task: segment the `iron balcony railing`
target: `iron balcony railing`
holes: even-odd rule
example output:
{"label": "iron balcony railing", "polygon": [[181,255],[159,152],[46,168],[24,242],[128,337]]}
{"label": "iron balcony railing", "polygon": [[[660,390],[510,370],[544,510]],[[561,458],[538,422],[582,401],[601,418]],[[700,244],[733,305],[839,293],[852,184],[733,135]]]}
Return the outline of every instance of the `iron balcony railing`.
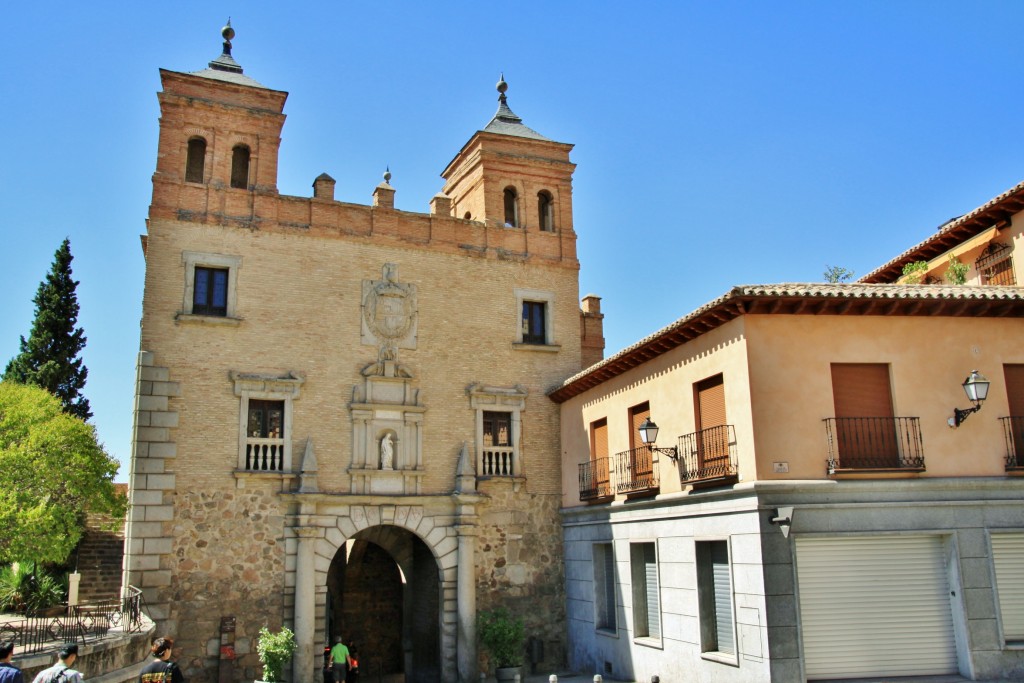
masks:
{"label": "iron balcony railing", "polygon": [[648,446],[642,446],[615,454],[612,462],[616,492],[625,494],[657,491],[660,484],[660,479],[657,460]]}
{"label": "iron balcony railing", "polygon": [[610,497],[613,493],[610,483],[609,470],[609,464],[610,458],[604,457],[579,464],[579,488],[581,501],[595,500]]}
{"label": "iron balcony railing", "polygon": [[919,417],[845,417],[841,418],[828,418],[824,419],[828,442],[828,473],[833,474],[841,470],[873,470],[896,469],[923,471],[925,467]]}
{"label": "iron balcony railing", "polygon": [[20,653],[28,654],[52,650],[60,643],[89,643],[104,637],[113,629],[126,633],[142,632],[143,626],[143,598],[140,590],[129,585],[126,597],[82,605],[49,609],[24,616],[8,615],[0,624],[0,641],[6,642],[13,641]]}
{"label": "iron balcony railing", "polygon": [[1024,416],[1010,416],[999,418],[1003,425],[1006,444],[1006,470],[1024,469]]}
{"label": "iron balcony railing", "polygon": [[708,428],[679,437],[679,447],[680,457],[678,463],[681,484],[685,485],[699,481],[735,477],[738,473],[738,463],[736,439],[733,425],[721,425]]}

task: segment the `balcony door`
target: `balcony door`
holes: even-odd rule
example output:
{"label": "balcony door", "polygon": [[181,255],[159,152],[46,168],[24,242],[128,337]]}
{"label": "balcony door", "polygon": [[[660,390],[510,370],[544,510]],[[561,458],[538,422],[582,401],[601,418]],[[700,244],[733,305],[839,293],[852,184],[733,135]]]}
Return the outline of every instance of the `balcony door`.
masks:
{"label": "balcony door", "polygon": [[608,430],[607,419],[601,419],[591,423],[591,464],[593,468],[593,485],[596,497],[603,497],[610,494],[609,456],[608,445]]}
{"label": "balcony door", "polygon": [[887,468],[900,466],[898,440],[892,400],[888,364],[855,364],[837,363],[831,365],[831,370],[839,457],[843,467],[868,467]]}
{"label": "balcony door", "polygon": [[698,470],[702,472],[714,472],[725,473],[729,471],[729,443],[723,375],[720,374],[697,383],[694,388],[697,438]]}
{"label": "balcony door", "polygon": [[642,441],[639,434],[639,429],[642,423],[650,417],[650,411],[649,402],[644,402],[629,409],[630,435],[629,469],[631,476],[631,482],[635,488],[639,486],[650,487],[652,483],[653,469],[652,451]]}

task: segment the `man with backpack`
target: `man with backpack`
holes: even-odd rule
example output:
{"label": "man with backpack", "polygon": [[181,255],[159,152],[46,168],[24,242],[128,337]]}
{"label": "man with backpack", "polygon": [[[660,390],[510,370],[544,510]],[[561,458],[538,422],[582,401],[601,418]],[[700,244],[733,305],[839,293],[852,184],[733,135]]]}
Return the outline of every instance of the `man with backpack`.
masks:
{"label": "man with backpack", "polygon": [[32,683],[82,683],[83,678],[81,673],[71,668],[78,656],[78,644],[70,643],[63,646],[58,652],[58,661],[52,666],[38,673]]}

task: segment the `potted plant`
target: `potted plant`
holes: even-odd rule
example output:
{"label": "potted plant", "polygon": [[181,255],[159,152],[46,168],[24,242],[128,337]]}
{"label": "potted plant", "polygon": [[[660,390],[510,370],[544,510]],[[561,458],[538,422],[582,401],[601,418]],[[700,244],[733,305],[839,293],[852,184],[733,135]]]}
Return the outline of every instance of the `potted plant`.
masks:
{"label": "potted plant", "polygon": [[257,648],[258,655],[263,667],[263,681],[271,683],[279,683],[282,679],[283,666],[291,659],[296,647],[294,633],[286,627],[275,633],[271,632],[265,625],[259,632]]}
{"label": "potted plant", "polygon": [[483,646],[488,652],[492,663],[495,667],[495,676],[497,680],[514,680],[517,674],[521,675],[525,638],[525,628],[522,619],[512,617],[506,608],[499,608],[494,610],[481,612],[478,621],[478,637]]}

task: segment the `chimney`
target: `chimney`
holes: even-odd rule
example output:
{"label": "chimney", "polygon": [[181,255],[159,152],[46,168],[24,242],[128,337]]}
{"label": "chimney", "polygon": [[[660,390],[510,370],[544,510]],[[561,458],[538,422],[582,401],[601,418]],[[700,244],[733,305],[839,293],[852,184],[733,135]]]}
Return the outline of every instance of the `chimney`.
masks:
{"label": "chimney", "polygon": [[605,340],[603,336],[603,322],[604,316],[600,310],[600,304],[601,298],[593,294],[588,294],[582,300],[582,306],[580,314],[581,346],[581,360],[582,368],[586,368],[603,360],[603,354],[605,346]]}
{"label": "chimney", "polygon": [[329,200],[333,201],[336,181],[326,173],[322,173],[314,180],[313,187],[314,192],[313,197],[319,199]]}

